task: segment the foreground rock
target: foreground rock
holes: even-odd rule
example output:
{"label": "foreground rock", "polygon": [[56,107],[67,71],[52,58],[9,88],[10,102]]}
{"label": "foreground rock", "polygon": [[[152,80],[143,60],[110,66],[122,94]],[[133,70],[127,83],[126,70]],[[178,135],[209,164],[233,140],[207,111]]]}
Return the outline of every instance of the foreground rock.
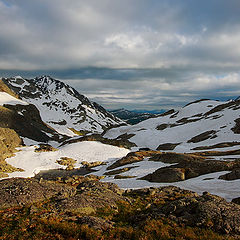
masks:
{"label": "foreground rock", "polygon": [[[152,217],[156,217],[162,214],[166,217],[173,219],[179,223],[185,224],[189,226],[194,226],[214,229],[214,230],[222,233],[231,234],[240,234],[240,206],[234,203],[229,203],[224,199],[220,197],[210,194],[206,192],[201,196],[193,192],[185,190],[175,187],[161,187],[163,188],[147,190],[149,189],[138,190],[132,191],[131,194],[142,194],[142,197],[147,198],[150,194],[156,203],[149,201],[149,211],[147,215],[142,215],[141,218],[152,216]],[[161,207],[157,204],[161,199]]]}
{"label": "foreground rock", "polygon": [[108,207],[112,209],[117,209],[117,202],[125,199],[122,196],[122,191],[115,184],[111,183],[104,183],[97,181],[93,180],[91,181],[84,181],[77,186],[77,194],[72,197],[67,199],[63,199],[56,203],[56,208],[62,211],[72,211],[87,215],[91,214],[96,212],[98,208]]}
{"label": "foreground rock", "polygon": [[233,203],[226,202],[223,198],[213,195],[206,193],[205,192],[202,196],[188,197],[174,201],[166,205],[163,209],[163,211],[167,216],[172,215],[176,217],[177,221],[184,223],[191,226],[206,227],[212,228],[217,231],[228,234],[231,233],[240,234],[240,207]]}
{"label": "foreground rock", "polygon": [[8,179],[0,181],[0,196],[1,194],[0,203],[0,208],[7,208],[12,207],[21,206],[38,202],[43,201],[52,197],[57,196],[68,197],[74,195],[76,191],[76,189],[70,186],[62,184],[58,184],[54,182],[51,182],[43,180],[39,181],[35,179],[11,178],[13,179]]}
{"label": "foreground rock", "polygon": [[[93,239],[93,235],[97,239],[176,239],[176,236],[180,239],[240,239],[240,206],[234,203],[228,203],[222,198],[206,193],[201,196],[191,191],[185,190],[172,186],[157,188],[130,190],[124,191],[118,188],[116,184],[100,182],[98,177],[92,175],[87,177],[77,176],[70,179],[55,181],[50,181],[31,179],[23,179],[19,178],[0,181],[0,224],[1,228],[0,237],[11,239],[30,239],[32,235],[36,236],[40,239],[46,239],[46,235],[50,239]],[[8,229],[15,224],[13,229],[8,234]],[[13,219],[23,219],[17,222]]]}

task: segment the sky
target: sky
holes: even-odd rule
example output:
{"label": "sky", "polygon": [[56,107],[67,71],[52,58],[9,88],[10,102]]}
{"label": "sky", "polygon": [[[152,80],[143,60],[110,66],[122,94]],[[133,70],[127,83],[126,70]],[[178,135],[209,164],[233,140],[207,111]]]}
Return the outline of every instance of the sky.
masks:
{"label": "sky", "polygon": [[0,76],[5,77],[20,75],[27,78],[43,75],[48,75],[61,80],[77,89],[81,93],[101,104],[108,109],[124,108],[131,109],[167,109],[180,107],[191,101],[204,98],[223,100],[233,99],[240,95],[240,0],[234,0],[99,0],[20,0],[0,0]]}

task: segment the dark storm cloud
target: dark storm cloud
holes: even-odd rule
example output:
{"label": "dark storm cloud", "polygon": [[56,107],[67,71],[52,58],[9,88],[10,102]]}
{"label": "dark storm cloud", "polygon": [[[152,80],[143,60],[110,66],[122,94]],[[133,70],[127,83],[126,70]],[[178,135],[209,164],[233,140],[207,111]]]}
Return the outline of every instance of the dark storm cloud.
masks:
{"label": "dark storm cloud", "polygon": [[105,0],[74,0],[70,1],[62,0],[21,0],[0,0],[0,70],[1,76],[21,75],[27,77],[46,74],[64,80],[74,86],[80,91],[110,108],[125,106],[132,108],[158,108],[182,105],[189,101],[201,98],[216,98],[224,100],[240,95],[240,78],[239,74],[240,64],[240,0],[180,0],[123,0],[119,1]]}

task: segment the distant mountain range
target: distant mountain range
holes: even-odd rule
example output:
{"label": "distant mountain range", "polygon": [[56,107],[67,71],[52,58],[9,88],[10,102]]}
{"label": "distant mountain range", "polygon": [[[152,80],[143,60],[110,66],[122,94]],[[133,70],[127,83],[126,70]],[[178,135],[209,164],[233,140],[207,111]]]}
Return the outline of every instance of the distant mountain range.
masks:
{"label": "distant mountain range", "polygon": [[110,112],[117,117],[123,120],[127,123],[133,125],[150,118],[155,117],[164,112],[166,111],[164,110],[159,110],[161,111],[154,110],[150,111],[146,110],[129,110],[122,108],[121,109],[111,110],[108,111]]}

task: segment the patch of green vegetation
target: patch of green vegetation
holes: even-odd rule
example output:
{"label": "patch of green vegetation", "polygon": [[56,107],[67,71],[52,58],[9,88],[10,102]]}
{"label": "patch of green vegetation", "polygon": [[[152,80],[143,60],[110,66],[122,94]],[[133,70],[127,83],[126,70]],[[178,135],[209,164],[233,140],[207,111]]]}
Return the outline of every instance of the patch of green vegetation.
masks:
{"label": "patch of green vegetation", "polygon": [[115,226],[105,231],[101,229],[94,229],[86,224],[82,224],[72,221],[67,221],[62,217],[59,216],[55,217],[54,216],[46,217],[43,211],[36,214],[30,214],[30,208],[14,209],[10,209],[0,212],[0,226],[1,230],[0,235],[0,239],[39,239],[78,239],[95,240],[106,239],[111,240],[118,239],[145,240],[149,239],[152,240],[157,239],[161,240],[174,239],[178,240],[183,239],[210,240],[232,240],[235,238],[228,236],[222,236],[208,229],[203,229],[187,227],[183,225],[179,225],[175,222],[168,219],[148,219],[136,226],[128,220],[137,211],[136,206],[131,207],[130,205],[122,205],[119,209],[119,213],[99,211],[98,214],[109,219],[113,218],[116,222]]}
{"label": "patch of green vegetation", "polygon": [[79,135],[80,136],[84,136],[89,133],[91,132],[84,130],[77,130],[73,128],[69,128],[73,133]]}

